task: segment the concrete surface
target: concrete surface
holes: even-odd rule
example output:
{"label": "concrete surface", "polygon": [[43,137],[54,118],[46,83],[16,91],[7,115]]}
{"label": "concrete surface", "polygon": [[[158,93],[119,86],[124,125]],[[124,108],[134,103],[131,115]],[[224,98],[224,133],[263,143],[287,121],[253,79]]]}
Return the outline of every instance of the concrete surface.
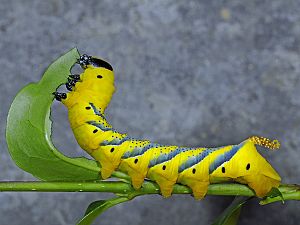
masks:
{"label": "concrete surface", "polygon": [[[103,57],[115,67],[117,91],[108,110],[108,117],[115,128],[138,138],[148,138],[162,143],[195,146],[212,146],[237,143],[254,134],[277,138],[283,143],[279,152],[261,151],[280,173],[285,183],[300,183],[300,137],[300,1],[295,0],[251,1],[175,1],[168,0],[140,1],[62,1],[58,0],[34,1],[0,0],[0,55],[1,103],[0,116],[1,120],[0,137],[1,154],[0,161],[0,180],[34,180],[32,176],[19,169],[10,158],[5,142],[5,123],[9,106],[19,89],[28,83],[38,81],[47,65],[60,55],[76,45],[81,52]],[[176,224],[208,224],[229,204],[232,197],[207,197],[204,201],[196,202],[189,196],[175,196],[165,200],[158,196],[145,196],[115,207],[105,213],[97,220],[96,224],[128,224],[133,225]],[[79,219],[90,202],[112,196],[108,194],[62,193],[0,193],[0,224],[73,224]],[[262,207],[253,200],[242,212],[240,224],[284,224],[288,225],[299,224],[300,203],[289,201],[282,205],[278,203]],[[54,140],[58,148],[70,155],[86,155],[77,145],[69,128],[65,110],[61,104],[54,104]]]}

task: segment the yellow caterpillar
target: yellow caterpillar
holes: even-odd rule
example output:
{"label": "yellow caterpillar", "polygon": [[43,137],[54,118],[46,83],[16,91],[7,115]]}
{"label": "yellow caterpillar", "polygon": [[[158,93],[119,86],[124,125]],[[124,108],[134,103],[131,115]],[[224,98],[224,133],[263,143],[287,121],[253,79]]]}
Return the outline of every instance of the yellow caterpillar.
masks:
{"label": "yellow caterpillar", "polygon": [[172,146],[165,146],[145,140],[137,140],[115,131],[105,118],[104,112],[109,103],[114,92],[114,76],[113,69],[109,63],[95,57],[82,55],[78,62],[85,71],[79,75],[71,75],[66,86],[70,91],[69,93],[53,93],[56,99],[62,102],[68,109],[68,114],[72,130],[79,145],[101,164],[101,175],[103,179],[109,178],[114,170],[119,170],[125,172],[131,177],[132,184],[135,189],[140,189],[145,178],[155,181],[159,186],[162,194],[165,198],[171,195],[174,184],[178,183],[189,186],[193,192],[193,196],[197,199],[201,199],[206,195],[209,183],[235,181],[247,185],[254,190],[258,197],[264,197],[272,188],[279,186],[281,178],[268,162],[257,151],[255,145],[259,145],[271,149],[276,149],[281,146],[277,140],[272,141],[267,138],[253,136],[239,144],[213,148],[206,148],[202,147],[196,148]]}

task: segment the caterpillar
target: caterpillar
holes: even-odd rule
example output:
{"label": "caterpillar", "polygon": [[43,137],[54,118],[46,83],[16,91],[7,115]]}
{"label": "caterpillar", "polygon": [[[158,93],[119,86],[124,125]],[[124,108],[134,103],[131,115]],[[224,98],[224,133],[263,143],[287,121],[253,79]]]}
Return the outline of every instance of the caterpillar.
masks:
{"label": "caterpillar", "polygon": [[84,54],[80,56],[77,62],[83,69],[82,73],[69,76],[66,86],[68,93],[58,92],[53,93],[56,100],[61,101],[68,109],[68,115],[71,127],[78,144],[101,165],[100,174],[103,180],[109,178],[116,169],[130,175],[132,186],[136,189],[140,189],[145,179],[150,179],[159,185],[161,194],[165,197],[172,195],[173,185],[177,183],[189,186],[195,199],[202,199],[206,194],[210,183],[233,181],[247,185],[254,190],[258,197],[264,197],[274,187],[278,187],[281,180],[280,176],[257,150],[256,145],[271,149],[278,149],[280,145],[279,141],[257,136],[250,137],[238,144],[213,148],[199,147],[183,147],[162,145],[145,140],[137,140],[115,130],[107,121],[104,114],[115,90],[114,83],[114,74],[112,66],[102,59]]}

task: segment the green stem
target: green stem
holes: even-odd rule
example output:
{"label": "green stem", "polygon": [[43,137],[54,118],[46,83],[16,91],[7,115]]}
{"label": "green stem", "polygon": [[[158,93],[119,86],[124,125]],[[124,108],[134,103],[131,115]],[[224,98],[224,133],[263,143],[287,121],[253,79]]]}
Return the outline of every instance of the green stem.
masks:
{"label": "green stem", "polygon": [[0,182],[0,192],[5,192],[3,191],[10,192],[18,191],[29,192],[104,192],[121,193],[125,193],[133,189],[127,184],[123,182],[97,181],[99,182],[51,182],[29,181],[22,182],[18,181],[16,182]]}
{"label": "green stem", "polygon": [[[134,190],[131,185],[131,184],[118,181],[108,181],[86,182],[42,182],[35,181],[31,182],[0,182],[0,192],[9,191],[40,192],[109,192],[119,194],[130,195],[134,196],[148,194],[159,194],[159,189],[158,185],[154,183],[149,181],[145,181],[143,187],[138,190]],[[246,196],[255,196],[254,192],[249,188],[245,185],[239,184],[210,184],[208,191],[208,195]],[[282,193],[284,200],[300,200],[300,191],[299,186],[293,185],[281,185],[278,190]],[[174,187],[173,194],[191,194],[191,190],[187,187],[182,185],[175,185]],[[268,198],[264,200],[263,204],[267,204],[272,202],[281,201],[281,197],[276,197],[272,198]]]}

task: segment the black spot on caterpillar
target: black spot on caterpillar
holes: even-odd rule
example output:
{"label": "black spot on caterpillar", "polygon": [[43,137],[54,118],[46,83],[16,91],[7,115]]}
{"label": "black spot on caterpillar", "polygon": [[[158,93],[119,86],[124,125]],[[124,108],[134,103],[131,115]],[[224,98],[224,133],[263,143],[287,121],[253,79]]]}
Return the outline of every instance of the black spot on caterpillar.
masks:
{"label": "black spot on caterpillar", "polygon": [[254,190],[259,197],[265,196],[272,188],[279,186],[281,178],[268,162],[257,152],[255,145],[260,145],[272,149],[280,148],[277,140],[272,141],[267,138],[252,136],[239,144],[213,148],[198,147],[194,148],[162,145],[145,140],[139,140],[132,138],[113,129],[104,116],[104,112],[109,103],[114,92],[114,73],[111,65],[103,60],[92,56],[82,55],[78,62],[84,70],[81,75],[70,75],[68,87],[72,86],[69,93],[54,93],[56,99],[62,102],[68,109],[71,126],[78,144],[101,164],[101,176],[105,179],[109,178],[114,170],[121,170],[130,176],[134,188],[139,189],[145,178],[155,181],[160,187],[161,193],[165,198],[171,195],[174,183],[178,183],[189,186],[193,192],[193,196],[197,199],[203,199],[210,183],[219,182],[230,180],[246,184]]}

